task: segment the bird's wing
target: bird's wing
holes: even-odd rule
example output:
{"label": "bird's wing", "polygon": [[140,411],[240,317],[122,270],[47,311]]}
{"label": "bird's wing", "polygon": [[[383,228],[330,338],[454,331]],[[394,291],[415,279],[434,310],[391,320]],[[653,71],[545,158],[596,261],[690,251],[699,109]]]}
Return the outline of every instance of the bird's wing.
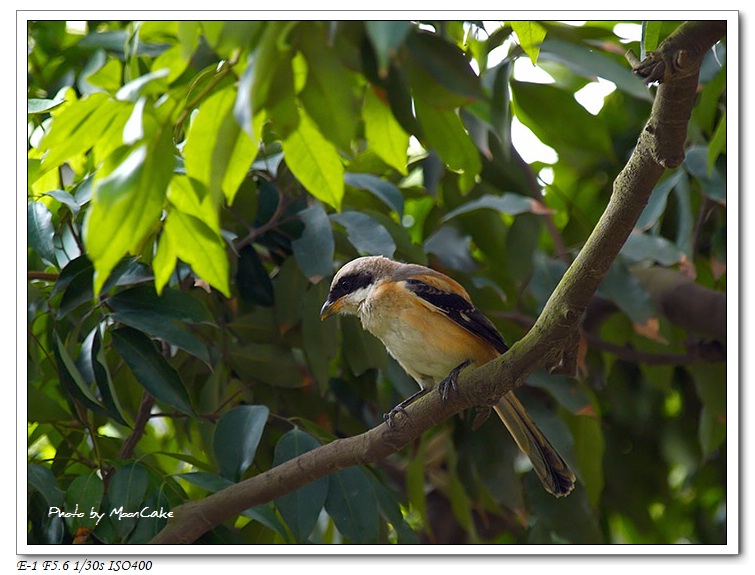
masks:
{"label": "bird's wing", "polygon": [[444,315],[466,330],[492,345],[500,353],[504,353],[508,348],[501,335],[488,318],[473,305],[469,299],[465,298],[466,292],[461,288],[464,296],[447,290],[440,286],[440,282],[435,277],[429,275],[425,276],[417,276],[404,280],[407,289],[423,301],[426,306]]}

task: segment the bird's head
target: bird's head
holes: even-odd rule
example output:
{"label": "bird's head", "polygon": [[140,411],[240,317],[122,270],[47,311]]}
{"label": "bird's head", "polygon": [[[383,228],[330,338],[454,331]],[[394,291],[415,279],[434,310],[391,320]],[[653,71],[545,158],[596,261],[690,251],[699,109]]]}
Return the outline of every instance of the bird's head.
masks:
{"label": "bird's head", "polygon": [[337,313],[356,315],[360,306],[367,298],[371,292],[380,282],[388,277],[401,264],[382,256],[368,256],[358,258],[347,263],[338,271],[333,279],[327,299],[321,310],[320,315],[323,320]]}

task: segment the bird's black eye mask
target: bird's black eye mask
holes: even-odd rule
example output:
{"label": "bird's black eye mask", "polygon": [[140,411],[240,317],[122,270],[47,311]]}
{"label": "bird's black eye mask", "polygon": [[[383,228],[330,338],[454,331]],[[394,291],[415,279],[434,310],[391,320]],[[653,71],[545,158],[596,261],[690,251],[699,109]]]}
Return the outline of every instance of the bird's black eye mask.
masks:
{"label": "bird's black eye mask", "polygon": [[330,299],[333,301],[348,294],[353,293],[362,288],[369,286],[373,281],[373,276],[370,272],[362,270],[348,275],[341,278],[332,289]]}

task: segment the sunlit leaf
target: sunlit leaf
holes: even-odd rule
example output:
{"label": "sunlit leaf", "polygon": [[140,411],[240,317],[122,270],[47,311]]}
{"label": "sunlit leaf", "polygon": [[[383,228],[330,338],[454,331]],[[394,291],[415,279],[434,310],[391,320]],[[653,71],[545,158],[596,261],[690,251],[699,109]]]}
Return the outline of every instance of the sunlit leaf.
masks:
{"label": "sunlit leaf", "polygon": [[536,64],[541,44],[545,38],[548,30],[542,25],[535,21],[511,21],[510,24],[517,36],[520,46],[529,57],[533,64]]}
{"label": "sunlit leaf", "polygon": [[339,211],[344,193],[344,166],[335,146],[325,138],[314,123],[303,111],[298,128],[294,131],[282,142],[287,164],[291,171],[308,191],[315,197]]}

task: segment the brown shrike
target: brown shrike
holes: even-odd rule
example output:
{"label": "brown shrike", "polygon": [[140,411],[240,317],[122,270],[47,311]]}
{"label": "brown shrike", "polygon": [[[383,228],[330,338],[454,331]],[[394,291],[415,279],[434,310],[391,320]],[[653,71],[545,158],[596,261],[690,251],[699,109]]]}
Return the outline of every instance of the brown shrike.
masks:
{"label": "brown shrike", "polygon": [[[448,276],[424,266],[400,263],[381,256],[359,257],[344,265],[334,277],[327,300],[320,311],[322,320],[339,312],[358,316],[364,328],[382,341],[389,353],[420,386],[420,391],[395,407],[385,418],[390,426],[396,413],[403,410],[410,402],[437,386],[444,400],[455,385],[458,374],[465,366],[480,366],[504,353],[508,348],[498,330],[473,304],[464,288]],[[513,392],[507,392],[494,408],[520,448],[529,458],[536,473],[547,491],[558,497],[568,495],[574,487],[575,476],[528,414]]]}

